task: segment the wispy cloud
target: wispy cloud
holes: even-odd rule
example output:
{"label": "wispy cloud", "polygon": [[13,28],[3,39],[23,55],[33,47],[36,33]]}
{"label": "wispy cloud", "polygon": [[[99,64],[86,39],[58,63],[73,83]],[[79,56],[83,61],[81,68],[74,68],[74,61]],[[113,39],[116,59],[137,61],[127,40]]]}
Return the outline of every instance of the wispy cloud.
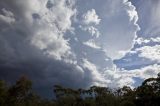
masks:
{"label": "wispy cloud", "polygon": [[94,40],[91,39],[91,40],[84,42],[83,44],[88,46],[92,48],[98,49],[102,48],[96,44]]}

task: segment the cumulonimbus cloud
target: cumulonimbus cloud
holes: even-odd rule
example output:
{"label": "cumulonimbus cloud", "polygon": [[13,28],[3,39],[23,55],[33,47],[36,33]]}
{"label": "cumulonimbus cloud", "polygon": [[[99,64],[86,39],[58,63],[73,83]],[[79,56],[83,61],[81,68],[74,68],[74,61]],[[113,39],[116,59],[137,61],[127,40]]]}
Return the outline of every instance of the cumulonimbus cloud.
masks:
{"label": "cumulonimbus cloud", "polygon": [[[0,79],[5,79],[12,82],[13,81],[23,74],[28,75],[35,83],[35,88],[44,89],[50,88],[54,84],[59,84],[72,87],[87,87],[93,85],[100,85],[104,86],[113,84],[119,86],[125,84],[120,78],[128,77],[128,85],[132,85],[134,82],[132,79],[133,75],[125,71],[115,71],[112,59],[121,57],[118,51],[127,50],[131,48],[139,26],[136,24],[138,17],[136,13],[135,8],[130,2],[124,2],[120,0],[102,0],[99,5],[102,4],[101,8],[97,7],[98,2],[97,0],[92,4],[90,8],[86,6],[86,11],[83,10],[81,4],[82,0],[77,1],[73,0],[29,0],[25,1],[19,0],[1,0],[0,5],[0,75]],[[79,25],[85,28],[86,27],[91,29],[87,29],[88,33],[84,32],[87,30],[80,30]],[[86,21],[81,20],[78,24],[78,16],[86,20]],[[74,6],[76,5],[81,5],[78,7]],[[123,73],[121,76],[117,75]],[[113,81],[113,83],[109,82]]]}

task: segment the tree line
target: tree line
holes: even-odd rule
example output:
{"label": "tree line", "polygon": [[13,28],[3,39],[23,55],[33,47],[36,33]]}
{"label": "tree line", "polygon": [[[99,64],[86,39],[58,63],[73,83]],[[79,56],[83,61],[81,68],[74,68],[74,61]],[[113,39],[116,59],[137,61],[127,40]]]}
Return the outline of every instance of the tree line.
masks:
{"label": "tree line", "polygon": [[160,73],[159,73],[156,78],[149,78],[144,81],[141,86],[138,87],[133,89],[127,86],[121,87],[123,88],[112,89],[108,87],[105,87],[93,86],[88,89],[76,89],[66,88],[59,85],[54,85],[53,89],[53,93],[55,96],[55,98],[51,100],[43,99],[43,97],[38,96],[32,89],[32,81],[25,77],[24,76],[17,80],[15,84],[11,86],[8,86],[5,81],[0,80],[0,106],[160,106]]}

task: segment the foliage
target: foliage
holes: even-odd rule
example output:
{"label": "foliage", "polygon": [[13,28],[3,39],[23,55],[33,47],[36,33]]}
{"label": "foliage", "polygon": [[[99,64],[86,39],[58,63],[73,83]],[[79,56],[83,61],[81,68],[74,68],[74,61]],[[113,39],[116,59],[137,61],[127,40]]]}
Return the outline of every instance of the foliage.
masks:
{"label": "foliage", "polygon": [[4,81],[0,80],[0,106],[160,106],[160,72],[157,77],[158,78],[150,78],[145,80],[142,84],[142,85],[134,89],[129,88],[131,87],[126,86],[116,89],[111,89],[107,87],[103,87],[93,86],[88,89],[75,89],[67,88],[57,85],[55,85],[53,90],[55,97],[53,100],[47,100],[43,99],[33,92],[32,87],[32,83],[28,78],[24,76],[19,79],[15,84],[11,86],[7,86],[7,85]]}

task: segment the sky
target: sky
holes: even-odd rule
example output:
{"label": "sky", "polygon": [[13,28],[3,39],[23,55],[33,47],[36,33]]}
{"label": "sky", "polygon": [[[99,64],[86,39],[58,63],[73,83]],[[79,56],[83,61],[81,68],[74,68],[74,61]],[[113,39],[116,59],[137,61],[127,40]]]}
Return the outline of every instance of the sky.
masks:
{"label": "sky", "polygon": [[51,96],[51,92],[55,83],[66,87],[79,88],[87,88],[93,85],[117,88],[126,85],[133,88],[139,86],[144,79],[152,77],[156,77],[158,72],[160,72],[160,0],[0,0],[0,79],[5,80],[12,85],[20,76],[25,75],[29,77],[33,82],[33,88],[42,95],[46,97]]}

